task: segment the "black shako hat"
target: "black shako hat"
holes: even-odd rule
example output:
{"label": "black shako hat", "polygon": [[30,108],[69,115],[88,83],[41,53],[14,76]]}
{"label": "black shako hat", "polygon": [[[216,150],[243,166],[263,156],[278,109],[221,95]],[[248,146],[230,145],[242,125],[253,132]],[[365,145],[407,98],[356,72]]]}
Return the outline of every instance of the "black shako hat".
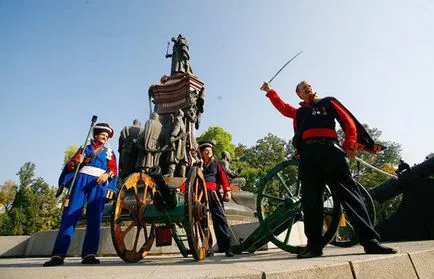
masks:
{"label": "black shako hat", "polygon": [[201,153],[202,153],[205,148],[208,147],[213,148],[214,144],[215,146],[215,141],[213,140],[209,141],[203,141],[199,142],[199,149]]}
{"label": "black shako hat", "polygon": [[93,128],[93,134],[94,136],[98,134],[103,132],[107,132],[109,136],[109,138],[112,138],[114,134],[114,130],[111,128],[109,124],[105,123],[97,123]]}

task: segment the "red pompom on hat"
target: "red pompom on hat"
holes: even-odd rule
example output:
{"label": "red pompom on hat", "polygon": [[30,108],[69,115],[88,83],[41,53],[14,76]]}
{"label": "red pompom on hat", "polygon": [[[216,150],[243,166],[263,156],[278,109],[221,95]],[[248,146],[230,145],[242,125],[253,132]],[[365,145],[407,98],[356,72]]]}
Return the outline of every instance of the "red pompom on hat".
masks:
{"label": "red pompom on hat", "polygon": [[94,136],[98,134],[103,132],[107,132],[109,136],[109,138],[112,138],[114,134],[114,132],[113,128],[111,128],[109,124],[105,123],[97,123],[93,128],[93,134]]}

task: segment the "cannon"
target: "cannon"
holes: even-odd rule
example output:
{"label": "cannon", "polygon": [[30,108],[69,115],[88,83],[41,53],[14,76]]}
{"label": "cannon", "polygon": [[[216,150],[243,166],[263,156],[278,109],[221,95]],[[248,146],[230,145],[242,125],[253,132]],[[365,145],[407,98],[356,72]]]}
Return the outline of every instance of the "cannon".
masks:
{"label": "cannon", "polygon": [[434,157],[428,157],[425,161],[410,167],[402,161],[399,169],[397,179],[390,179],[377,186],[370,188],[369,191],[375,201],[382,203],[399,195],[402,194],[402,198],[398,208],[390,217],[383,222],[377,225],[376,229],[385,241],[401,241],[424,240],[434,239],[434,204],[431,199],[434,195]]}
{"label": "cannon", "polygon": [[[148,173],[134,173],[127,177],[118,193],[112,214],[111,223],[111,228],[113,244],[119,257],[127,262],[137,262],[145,257],[156,239],[157,246],[171,245],[171,239],[174,239],[182,255],[187,257],[190,253],[196,261],[205,259],[211,237],[210,228],[210,217],[207,192],[203,175],[199,167],[192,167],[189,172],[187,178],[163,177],[158,168],[154,168]],[[185,181],[186,185],[186,193],[179,193],[175,188]]]}

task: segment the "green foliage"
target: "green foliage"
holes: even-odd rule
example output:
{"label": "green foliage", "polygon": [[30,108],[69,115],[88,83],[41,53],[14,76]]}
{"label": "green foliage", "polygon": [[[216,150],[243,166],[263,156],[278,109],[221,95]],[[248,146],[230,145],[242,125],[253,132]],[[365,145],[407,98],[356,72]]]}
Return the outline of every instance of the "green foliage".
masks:
{"label": "green foliage", "polygon": [[236,155],[239,160],[239,164],[244,167],[242,174],[242,176],[246,178],[246,183],[245,190],[257,193],[260,182],[269,170],[286,159],[290,153],[288,152],[291,150],[289,142],[286,141],[272,134],[269,134],[265,137],[258,140],[254,146],[250,148],[246,148],[243,146],[238,146],[235,151],[240,152]]}
{"label": "green foliage", "polygon": [[57,206],[57,201],[55,197],[55,190],[49,186],[42,178],[35,178],[35,163],[27,162],[19,169],[18,174],[20,181],[19,186],[16,192],[12,206],[6,213],[1,216],[2,223],[0,227],[0,235],[28,235],[56,227],[59,223],[60,210]]}
{"label": "green foliage", "polygon": [[244,154],[242,159],[251,166],[255,168],[266,168],[268,169],[272,167],[286,159],[288,155],[287,152],[287,147],[288,143],[276,136],[269,133],[267,136],[257,141],[255,146],[246,150]]}
{"label": "green foliage", "polygon": [[64,164],[66,164],[76,153],[79,147],[78,145],[69,145],[67,149],[65,150],[64,155]]}
{"label": "green foliage", "polygon": [[0,235],[10,235],[13,233],[11,233],[14,226],[10,216],[10,212],[8,212],[6,213],[0,214]]}
{"label": "green foliage", "polygon": [[7,212],[11,207],[15,197],[17,189],[17,186],[13,180],[7,180],[1,185],[0,186],[0,204],[3,206],[4,212]]}
{"label": "green foliage", "polygon": [[35,164],[30,162],[26,162],[20,169],[17,174],[19,177],[20,185],[20,189],[25,188],[23,187],[28,187],[33,183],[35,172],[35,168],[36,168]]}
{"label": "green foliage", "polygon": [[213,148],[213,152],[216,158],[221,159],[221,153],[225,150],[229,152],[232,158],[234,158],[235,152],[235,146],[232,142],[232,136],[226,131],[222,128],[217,126],[211,126],[196,139],[198,143],[205,141],[209,142],[214,140],[216,144]]}

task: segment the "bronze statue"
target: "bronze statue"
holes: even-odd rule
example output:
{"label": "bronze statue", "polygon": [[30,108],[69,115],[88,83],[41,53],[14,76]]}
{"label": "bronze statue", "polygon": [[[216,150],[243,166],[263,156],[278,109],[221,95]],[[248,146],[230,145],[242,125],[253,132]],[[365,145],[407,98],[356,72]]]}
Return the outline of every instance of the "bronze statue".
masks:
{"label": "bronze statue", "polygon": [[136,168],[147,171],[149,169],[159,164],[159,160],[162,150],[160,150],[161,135],[162,129],[162,125],[159,119],[159,115],[156,113],[152,113],[150,118],[145,124],[144,130],[139,134],[137,142],[138,143],[139,153],[136,165]]}
{"label": "bronze statue", "polygon": [[169,140],[171,146],[171,150],[168,161],[169,163],[167,174],[169,176],[174,176],[176,170],[176,166],[179,165],[179,176],[184,177],[186,170],[186,166],[188,163],[187,153],[186,146],[186,140],[187,136],[186,129],[184,122],[184,115],[183,110],[179,109],[173,122],[172,131],[170,135]]}
{"label": "bronze statue", "polygon": [[188,41],[180,33],[177,38],[172,37],[171,41],[174,43],[173,47],[172,54],[166,54],[166,58],[172,57],[171,70],[171,75],[178,73],[182,73],[193,74],[192,68],[189,59],[190,59]]}
{"label": "bronze statue", "polygon": [[139,134],[142,130],[141,126],[141,122],[137,119],[135,119],[132,126],[125,126],[120,134],[119,140],[118,151],[120,155],[119,160],[119,177],[125,177],[134,171],[135,164],[137,160],[137,155],[138,151],[136,146],[137,138]]}
{"label": "bronze statue", "polygon": [[150,111],[158,113],[160,122],[162,125],[160,136],[160,151],[158,157],[158,165],[161,169],[162,173],[167,177],[185,177],[189,167],[199,162],[197,151],[197,144],[194,130],[198,129],[201,115],[204,111],[205,94],[204,91],[204,84],[199,78],[194,75],[191,67],[188,42],[181,34],[176,38],[172,38],[173,46],[173,50],[171,54],[166,53],[166,57],[172,57],[171,72],[169,76],[163,75],[160,80],[160,84],[151,85],[148,91]]}
{"label": "bronze statue", "polygon": [[228,151],[223,151],[221,155],[222,159],[221,158],[220,163],[224,169],[228,176],[230,180],[230,184],[233,185],[237,185],[241,190],[246,183],[246,182],[245,178],[241,177],[239,177],[240,172],[241,174],[242,169],[241,167],[236,170],[238,171],[233,170],[230,163],[231,161],[231,157]]}

